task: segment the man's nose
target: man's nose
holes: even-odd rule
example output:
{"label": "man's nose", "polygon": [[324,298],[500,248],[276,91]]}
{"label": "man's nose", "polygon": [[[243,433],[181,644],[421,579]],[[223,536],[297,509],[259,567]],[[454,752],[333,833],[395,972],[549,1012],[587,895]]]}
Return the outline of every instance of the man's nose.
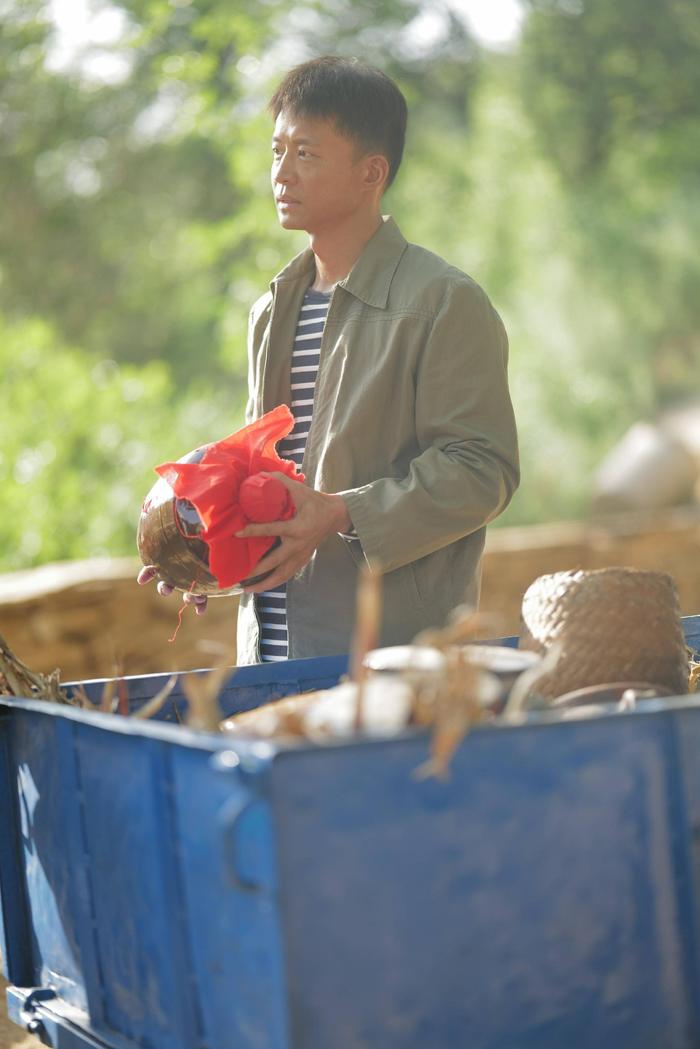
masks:
{"label": "man's nose", "polygon": [[292,164],[287,153],[285,153],[273,169],[273,180],[280,184],[286,184],[293,180],[294,174]]}

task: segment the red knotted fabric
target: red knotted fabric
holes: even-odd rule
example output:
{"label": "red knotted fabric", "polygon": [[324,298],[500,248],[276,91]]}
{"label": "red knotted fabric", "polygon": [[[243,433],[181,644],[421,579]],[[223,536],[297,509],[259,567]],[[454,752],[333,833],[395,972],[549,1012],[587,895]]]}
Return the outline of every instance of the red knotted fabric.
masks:
{"label": "red knotted fabric", "polygon": [[279,481],[255,477],[261,472],[280,472],[299,482],[305,481],[294,462],[280,458],[275,449],[277,442],[290,433],[294,425],[294,418],[288,406],[281,405],[230,436],[209,445],[198,463],[167,462],[156,467],[156,472],[168,482],[178,497],[189,501],[195,506],[203,526],[199,536],[209,547],[209,569],[222,589],[232,586],[251,575],[258,562],[276,541],[274,537],[237,538],[236,533],[254,521],[288,520],[296,513],[289,493]]}

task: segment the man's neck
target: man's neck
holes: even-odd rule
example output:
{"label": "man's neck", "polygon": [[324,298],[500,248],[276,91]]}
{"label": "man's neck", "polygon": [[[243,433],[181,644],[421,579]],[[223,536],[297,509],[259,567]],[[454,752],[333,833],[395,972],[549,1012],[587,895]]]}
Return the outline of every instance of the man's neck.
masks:
{"label": "man's neck", "polygon": [[361,254],[365,246],[382,224],[381,214],[376,211],[361,218],[355,214],[344,223],[329,230],[310,233],[310,245],[315,257],[316,275],[312,286],[313,290],[325,293],[331,292],[337,283],[346,277]]}

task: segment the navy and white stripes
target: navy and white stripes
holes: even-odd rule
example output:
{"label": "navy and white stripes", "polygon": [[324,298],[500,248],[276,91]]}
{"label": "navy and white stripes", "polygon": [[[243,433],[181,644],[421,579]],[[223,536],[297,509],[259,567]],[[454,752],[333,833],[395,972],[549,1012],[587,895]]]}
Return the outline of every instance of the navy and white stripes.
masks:
{"label": "navy and white stripes", "polygon": [[[331,296],[308,289],[301,308],[294,341],[291,362],[291,409],[296,421],[292,433],[278,444],[277,451],[282,458],[293,460],[300,469],[312,418],[315,382],[318,370],[322,335]],[[260,624],[260,647],[262,662],[287,659],[286,586],[282,585],[274,590],[261,593],[255,600]]]}

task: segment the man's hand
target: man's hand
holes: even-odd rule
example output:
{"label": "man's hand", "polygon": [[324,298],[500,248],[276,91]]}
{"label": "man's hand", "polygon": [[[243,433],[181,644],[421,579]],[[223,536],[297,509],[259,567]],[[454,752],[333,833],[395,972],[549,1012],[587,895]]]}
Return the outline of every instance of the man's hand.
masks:
{"label": "man's hand", "polygon": [[[204,595],[196,595],[190,592],[184,592],[182,598],[184,604],[193,604],[197,615],[201,615],[206,611],[207,603],[207,597]],[[150,565],[141,569],[137,577],[137,584],[144,585],[158,577],[158,570],[156,566]],[[175,588],[171,583],[161,577],[157,584],[157,591],[162,596],[169,596]]]}
{"label": "man's hand", "polygon": [[265,474],[283,483],[289,492],[296,510],[296,516],[287,521],[280,521],[263,524],[252,524],[235,534],[242,539],[256,536],[273,536],[281,538],[280,544],[264,556],[255,567],[254,574],[270,573],[262,582],[245,588],[244,593],[260,593],[285,583],[306,565],[317,548],[327,536],[339,532],[349,532],[353,526],[342,496],[318,492],[297,481],[292,480],[282,473]]}

